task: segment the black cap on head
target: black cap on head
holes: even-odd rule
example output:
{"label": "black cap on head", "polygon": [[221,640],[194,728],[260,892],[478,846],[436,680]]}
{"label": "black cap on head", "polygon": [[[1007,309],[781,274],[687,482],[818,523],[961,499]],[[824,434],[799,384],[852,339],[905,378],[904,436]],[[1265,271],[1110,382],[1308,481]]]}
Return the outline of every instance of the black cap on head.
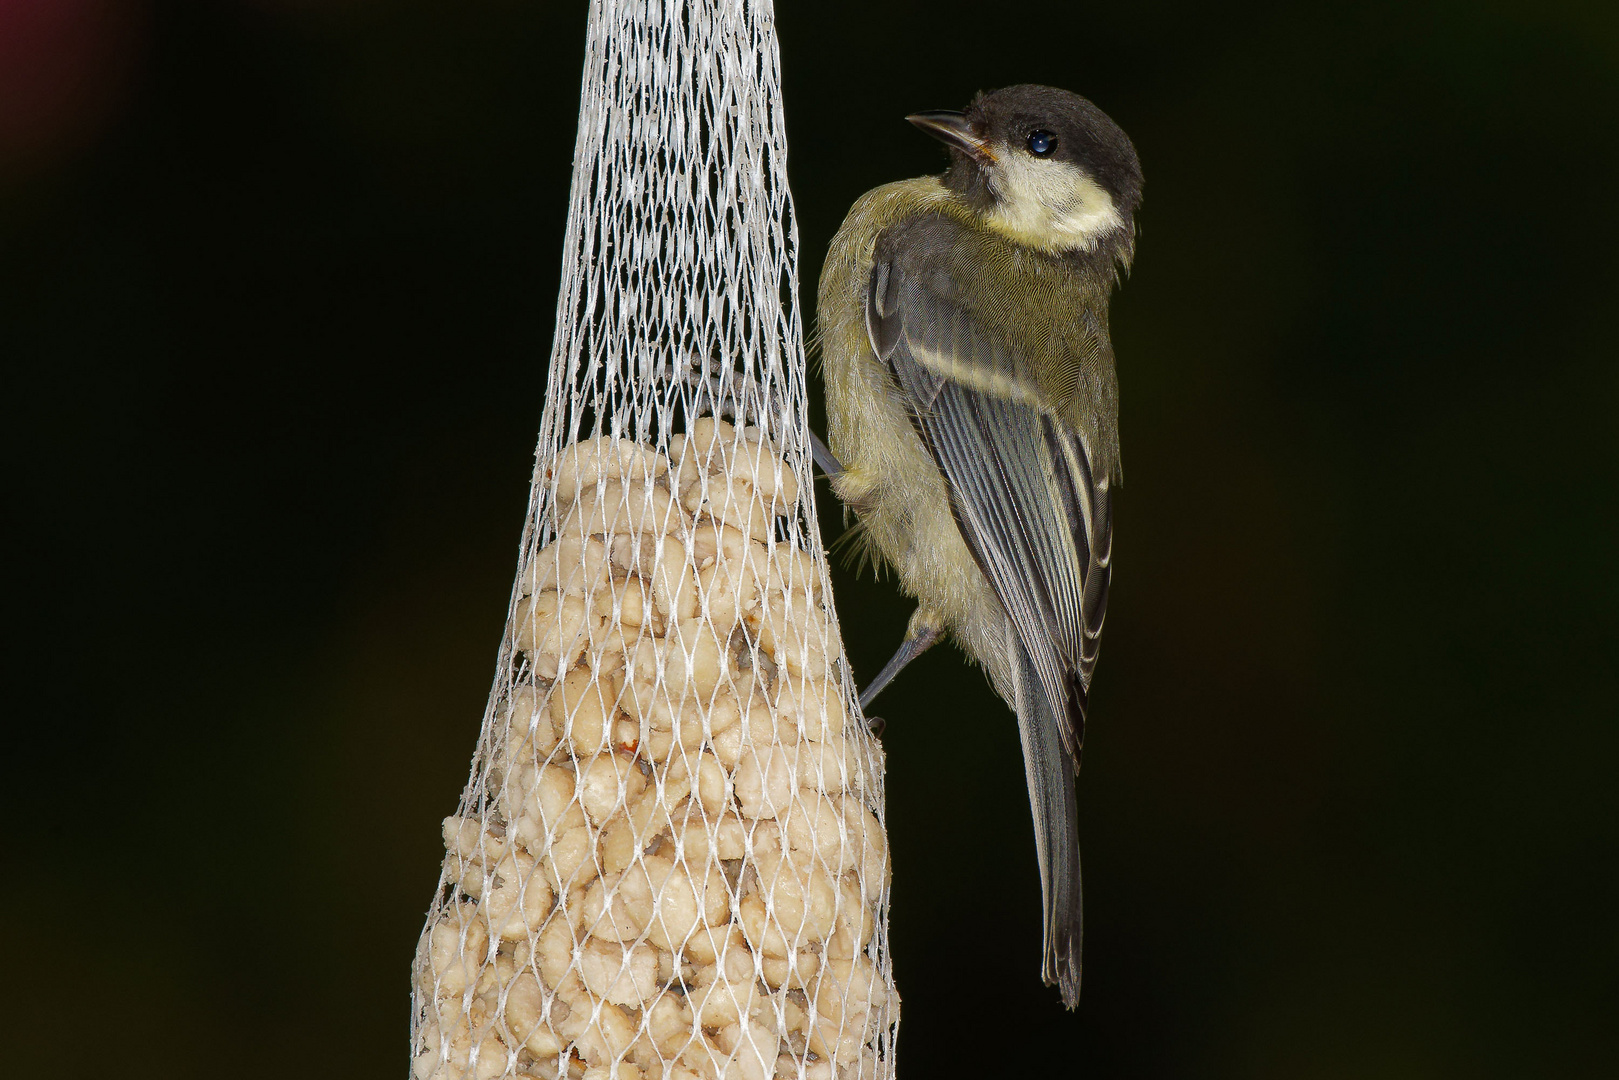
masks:
{"label": "black cap on head", "polygon": [[[1118,125],[1087,99],[1062,89],[1034,84],[1022,84],[979,94],[965,111],[964,118],[974,133],[996,152],[1031,153],[1076,165],[1110,195],[1126,221],[1140,203],[1142,184],[1141,166],[1132,143]],[[957,146],[951,146],[952,163],[945,182],[969,197],[987,198],[978,158]]]}

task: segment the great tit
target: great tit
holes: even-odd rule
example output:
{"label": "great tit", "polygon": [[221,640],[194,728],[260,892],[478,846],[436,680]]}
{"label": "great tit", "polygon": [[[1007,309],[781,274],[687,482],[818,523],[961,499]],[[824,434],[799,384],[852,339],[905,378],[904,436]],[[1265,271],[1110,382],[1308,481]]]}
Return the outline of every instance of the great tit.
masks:
{"label": "great tit", "polygon": [[1111,291],[1133,259],[1142,176],[1137,154],[1124,132],[1090,101],[1064,90],[1021,84],[978,96],[964,112],[932,111],[906,118],[947,145],[951,162],[944,174],[883,185],[858,199],[835,237],[820,280],[817,322],[831,446],[816,449],[836,493],[859,519],[854,538],[864,556],[893,568],[903,588],[919,602],[899,651],[861,696],[865,706],[895,674],[947,632],[987,673],[995,689],[1017,714],[1035,830],[1044,909],[1044,982],[1058,987],[1069,1009],[1077,1004],[1081,974],[1082,898],[1075,793],[1089,689],[1108,595],[1112,536],[1111,491],[1121,480],[1117,384],[1107,316]]}

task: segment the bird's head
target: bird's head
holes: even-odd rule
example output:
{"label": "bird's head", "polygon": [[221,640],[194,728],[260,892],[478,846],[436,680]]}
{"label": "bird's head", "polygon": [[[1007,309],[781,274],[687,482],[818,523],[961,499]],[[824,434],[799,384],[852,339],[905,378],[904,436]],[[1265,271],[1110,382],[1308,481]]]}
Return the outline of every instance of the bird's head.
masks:
{"label": "bird's head", "polygon": [[989,227],[1028,247],[1054,254],[1103,252],[1128,267],[1134,248],[1133,215],[1141,199],[1142,175],[1136,151],[1122,129],[1087,99],[1060,89],[1026,83],[978,95],[964,112],[936,111],[913,114],[906,119],[946,143],[953,160],[943,182],[974,206]]}

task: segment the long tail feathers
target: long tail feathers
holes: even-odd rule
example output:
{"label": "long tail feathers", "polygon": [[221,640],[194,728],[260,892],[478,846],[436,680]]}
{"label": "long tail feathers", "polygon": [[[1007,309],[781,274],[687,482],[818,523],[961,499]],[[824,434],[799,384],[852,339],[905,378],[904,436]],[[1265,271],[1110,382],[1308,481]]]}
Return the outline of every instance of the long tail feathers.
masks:
{"label": "long tail feathers", "polygon": [[[1044,910],[1044,940],[1043,981],[1060,989],[1066,1007],[1077,1007],[1081,978],[1081,953],[1083,933],[1082,889],[1075,789],[1076,760],[1062,745],[1058,719],[1025,649],[1019,643],[1016,705],[1035,830]],[[1073,699],[1060,704],[1066,711],[1082,711],[1083,705],[1076,677]]]}

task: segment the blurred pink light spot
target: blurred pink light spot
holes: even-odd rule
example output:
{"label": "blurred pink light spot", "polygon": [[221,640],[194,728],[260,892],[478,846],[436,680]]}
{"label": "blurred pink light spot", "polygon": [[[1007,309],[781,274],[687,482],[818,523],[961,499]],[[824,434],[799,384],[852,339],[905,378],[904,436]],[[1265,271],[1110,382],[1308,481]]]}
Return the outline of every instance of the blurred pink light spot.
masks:
{"label": "blurred pink light spot", "polygon": [[0,164],[51,162],[92,138],[125,86],[140,24],[140,5],[125,0],[0,0]]}

